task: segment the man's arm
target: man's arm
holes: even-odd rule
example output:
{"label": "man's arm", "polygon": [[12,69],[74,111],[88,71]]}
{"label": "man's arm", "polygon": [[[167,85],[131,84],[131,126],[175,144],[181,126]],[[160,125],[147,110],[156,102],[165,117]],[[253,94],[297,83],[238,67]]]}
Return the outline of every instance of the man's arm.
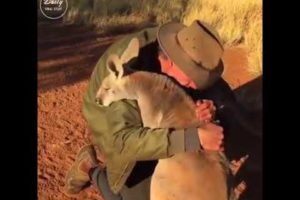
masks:
{"label": "man's arm", "polygon": [[88,102],[85,98],[84,114],[95,137],[95,143],[100,144],[106,154],[117,154],[123,158],[134,161],[145,160],[154,160],[169,157],[177,153],[188,152],[192,152],[200,150],[200,137],[204,148],[207,147],[212,148],[209,150],[217,150],[224,136],[220,134],[222,132],[222,128],[212,124],[206,124],[203,128],[177,129],[152,129],[143,127],[143,126],[138,107],[136,101],[125,100],[113,103],[108,107],[102,107],[93,102]]}
{"label": "man's arm", "polygon": [[[108,107],[100,107],[95,103],[85,100],[84,115],[94,135],[94,140],[102,140],[94,143],[100,144],[106,154],[116,153],[124,158],[135,161],[140,160],[151,160],[165,158],[180,152],[200,150],[199,140],[197,134],[193,132],[184,134],[185,130],[183,129],[176,130],[172,129],[152,129],[143,127],[142,120],[141,122],[140,114],[135,101],[131,101],[125,100],[113,103]],[[185,137],[189,138],[188,135],[192,140],[192,145],[185,144]]]}

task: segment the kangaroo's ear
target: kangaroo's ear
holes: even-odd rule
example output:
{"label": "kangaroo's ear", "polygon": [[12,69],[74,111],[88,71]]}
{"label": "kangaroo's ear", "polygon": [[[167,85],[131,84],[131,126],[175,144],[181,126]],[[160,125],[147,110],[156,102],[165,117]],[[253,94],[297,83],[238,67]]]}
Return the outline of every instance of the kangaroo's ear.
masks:
{"label": "kangaroo's ear", "polygon": [[121,78],[124,74],[123,64],[122,63],[118,56],[116,54],[112,54],[108,57],[106,65],[109,72],[109,73],[114,75],[116,79],[119,78]]}
{"label": "kangaroo's ear", "polygon": [[128,63],[131,59],[137,57],[139,53],[139,40],[137,38],[133,38],[129,43],[127,48],[125,50],[121,56],[121,57],[120,61],[121,59],[122,64]]}

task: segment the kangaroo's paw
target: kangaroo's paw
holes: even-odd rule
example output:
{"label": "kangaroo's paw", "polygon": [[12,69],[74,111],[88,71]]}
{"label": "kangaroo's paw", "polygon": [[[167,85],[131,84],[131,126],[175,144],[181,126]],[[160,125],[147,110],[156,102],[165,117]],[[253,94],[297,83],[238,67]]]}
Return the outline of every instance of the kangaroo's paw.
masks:
{"label": "kangaroo's paw", "polygon": [[239,170],[243,164],[244,164],[247,159],[248,159],[249,155],[246,155],[244,156],[237,161],[238,160],[232,160],[230,164],[230,168],[233,175],[236,175]]}
{"label": "kangaroo's paw", "polygon": [[241,194],[245,191],[247,186],[245,182],[246,181],[242,181],[239,185],[234,188],[233,194],[231,198],[229,199],[233,200],[237,200],[239,199]]}

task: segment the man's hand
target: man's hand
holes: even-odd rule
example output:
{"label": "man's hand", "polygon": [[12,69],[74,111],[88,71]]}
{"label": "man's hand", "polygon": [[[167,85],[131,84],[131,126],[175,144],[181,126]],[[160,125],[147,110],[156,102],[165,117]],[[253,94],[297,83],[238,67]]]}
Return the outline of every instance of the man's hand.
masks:
{"label": "man's hand", "polygon": [[198,118],[201,122],[206,122],[204,123],[211,122],[213,120],[216,109],[216,108],[213,103],[213,101],[209,100],[204,100],[201,102],[202,101],[197,101],[196,104],[196,114]]}
{"label": "man's hand", "polygon": [[206,124],[200,128],[198,128],[198,134],[200,142],[200,143],[204,149],[204,150],[217,151],[224,151],[224,149],[222,146],[224,136],[223,133],[223,129],[222,127],[212,123],[207,123],[209,124]]}

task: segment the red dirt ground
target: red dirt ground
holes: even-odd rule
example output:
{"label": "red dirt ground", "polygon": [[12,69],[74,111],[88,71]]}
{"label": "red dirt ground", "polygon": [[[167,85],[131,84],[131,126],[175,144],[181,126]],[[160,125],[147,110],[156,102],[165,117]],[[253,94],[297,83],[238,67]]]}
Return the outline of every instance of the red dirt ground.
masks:
{"label": "red dirt ground", "polygon": [[[82,106],[82,99],[88,83],[88,78],[97,60],[110,43],[121,36],[109,37],[105,37],[96,33],[90,28],[78,27],[73,25],[63,26],[58,24],[50,25],[39,25],[39,39],[38,44],[39,48],[38,63],[38,172],[38,198],[41,200],[67,200],[72,199],[81,200],[86,199],[97,200],[101,200],[101,197],[93,187],[89,188],[73,198],[68,197],[61,192],[64,185],[64,178],[68,169],[74,160],[77,153],[82,146],[90,142],[90,136],[87,130],[87,125],[83,118],[81,110]],[[224,77],[230,84],[233,89],[255,78],[246,71],[247,60],[246,55],[243,49],[233,48],[235,49],[226,49],[224,56],[225,70]]]}

